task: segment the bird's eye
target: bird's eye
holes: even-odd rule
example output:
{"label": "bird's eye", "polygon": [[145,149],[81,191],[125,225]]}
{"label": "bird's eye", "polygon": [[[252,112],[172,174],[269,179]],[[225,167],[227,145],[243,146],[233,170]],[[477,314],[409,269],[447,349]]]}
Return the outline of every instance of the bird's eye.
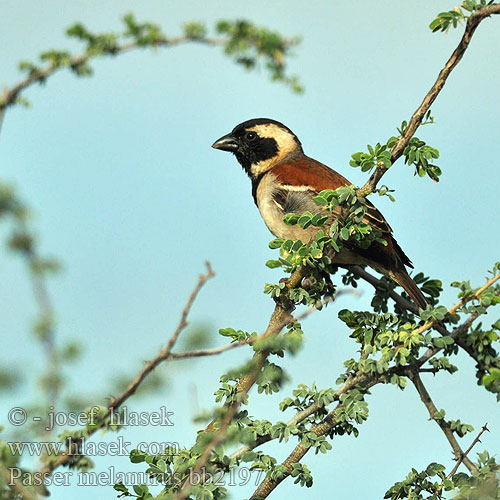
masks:
{"label": "bird's eye", "polygon": [[245,133],[245,137],[248,141],[252,141],[256,139],[257,137],[257,133],[252,131]]}

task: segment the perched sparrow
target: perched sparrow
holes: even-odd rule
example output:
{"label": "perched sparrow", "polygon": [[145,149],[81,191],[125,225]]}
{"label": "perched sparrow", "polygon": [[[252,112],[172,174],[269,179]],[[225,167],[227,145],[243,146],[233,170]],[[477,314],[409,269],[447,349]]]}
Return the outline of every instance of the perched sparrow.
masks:
{"label": "perched sparrow", "polygon": [[[288,213],[321,212],[322,208],[312,200],[321,191],[327,189],[334,190],[342,186],[348,186],[352,184],[341,175],[323,164],[305,155],[301,143],[295,134],[282,123],[269,119],[261,118],[244,122],[235,127],[231,133],[220,138],[213,144],[213,148],[234,153],[237,159],[252,181],[252,192],[254,200],[268,228],[276,237],[286,239],[298,239],[306,243],[315,238],[318,228],[313,226],[303,229],[297,225],[290,226],[283,222],[283,217]],[[363,221],[380,231],[387,245],[374,242],[366,249],[362,249],[355,243],[344,244],[342,250],[334,256],[333,262],[340,265],[367,265],[390,278],[403,287],[418,307],[425,309],[427,302],[421,291],[407,273],[405,266],[413,267],[410,261],[392,235],[392,229],[374,205],[367,201],[367,211]]]}

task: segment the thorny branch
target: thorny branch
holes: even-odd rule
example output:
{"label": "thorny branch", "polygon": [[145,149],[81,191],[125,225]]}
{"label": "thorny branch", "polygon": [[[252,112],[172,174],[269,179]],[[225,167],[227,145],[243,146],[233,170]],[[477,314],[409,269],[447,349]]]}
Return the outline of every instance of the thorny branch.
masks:
{"label": "thorny branch", "polygon": [[[356,387],[360,387],[365,390],[381,383],[386,383],[392,374],[409,376],[409,370],[420,372],[422,366],[443,349],[441,348],[428,349],[412,366],[393,367],[386,373],[374,375],[357,372],[349,377],[347,381],[335,392],[335,400],[338,401],[341,395]],[[278,479],[265,478],[252,495],[251,500],[261,500],[268,497],[271,492],[291,473],[293,464],[299,462],[310,449],[299,443],[282,464],[289,471]],[[309,431],[319,436],[326,434],[337,424],[335,413],[338,405],[318,424],[312,425]],[[296,424],[318,411],[319,407],[318,403],[314,403],[298,413],[289,421],[288,425]],[[254,446],[244,446],[232,454],[231,458],[241,457],[245,452],[272,440],[271,435],[259,437]],[[478,316],[472,315],[449,335],[454,339],[463,331],[464,325],[468,325]]]}
{"label": "thorny branch", "polygon": [[[452,478],[457,471],[462,462],[466,459],[468,455],[475,445],[480,442],[480,438],[484,432],[489,431],[487,427],[487,423],[486,423],[473,441],[469,447],[457,461],[457,462],[446,478],[448,479]],[[438,490],[439,491],[441,490],[443,485],[441,485]]]}
{"label": "thorny branch", "polygon": [[[434,368],[429,369],[421,367],[443,349],[441,348],[434,348],[429,348],[417,361],[413,366],[418,369],[418,373],[435,372]],[[318,411],[320,407],[318,403],[314,403],[303,410],[296,413],[287,423],[288,426],[302,422],[304,420],[311,415]],[[230,455],[230,458],[239,458],[247,451],[252,450],[274,439],[269,435],[259,436],[254,446],[245,445]],[[473,322],[478,317],[478,313],[473,313],[459,326],[448,335],[456,342],[458,338]],[[384,373],[377,383],[383,382],[385,375]],[[407,373],[402,370],[400,374],[404,375]],[[341,394],[342,392],[336,392],[337,396]],[[342,391],[343,386],[339,389]],[[394,369],[391,373],[395,372]]]}
{"label": "thorny branch", "polygon": [[[227,429],[249,391],[255,383],[260,372],[270,352],[263,350],[254,354],[252,361],[252,368],[237,384],[238,395],[235,401],[224,405],[224,412],[222,418],[216,419],[207,426],[205,432],[216,433],[204,450],[193,469],[193,474],[199,473],[208,461],[214,448],[225,439]],[[276,301],[276,305],[266,330],[259,338],[265,338],[272,335],[278,335],[285,326],[292,322],[302,320],[317,309],[317,307],[310,308],[296,318],[291,316],[294,306],[288,295],[290,290],[300,285],[301,281],[307,274],[307,268],[303,266],[294,272],[286,282],[284,291]],[[181,500],[189,494],[190,483],[187,479],[177,493],[173,500]],[[331,299],[323,303],[331,302]]]}
{"label": "thorny branch", "polygon": [[[205,448],[203,453],[192,470],[192,475],[195,476],[201,471],[208,461],[213,450],[219,444],[225,439],[227,429],[236,413],[245,399],[252,385],[250,381],[238,394],[237,400],[230,405],[226,406],[226,410],[220,422],[216,420],[211,423],[205,432],[216,431],[212,439]],[[224,346],[214,350],[218,353],[228,349],[232,346],[235,346],[254,343],[256,341],[278,333],[287,325],[292,322],[301,321],[319,308],[317,307],[310,307],[300,315],[295,317],[289,315],[285,317],[281,324],[269,325],[267,330],[261,335],[245,341]],[[254,356],[254,365],[248,375],[251,375],[254,384],[266,358],[268,353],[265,353],[265,357],[260,357]],[[183,500],[188,492],[191,485],[187,479],[175,496],[173,500]],[[335,299],[330,299],[323,302],[323,306]],[[345,291],[340,291],[335,298],[339,295]],[[264,354],[261,350],[259,354]]]}
{"label": "thorny branch", "polygon": [[[479,298],[483,292],[491,286],[500,279],[500,273],[495,276],[489,280],[471,296],[465,297],[447,311],[447,314],[454,316],[458,309],[459,309],[469,302]],[[416,330],[417,333],[422,333],[426,331],[435,326],[439,322],[435,319],[430,320]]]}

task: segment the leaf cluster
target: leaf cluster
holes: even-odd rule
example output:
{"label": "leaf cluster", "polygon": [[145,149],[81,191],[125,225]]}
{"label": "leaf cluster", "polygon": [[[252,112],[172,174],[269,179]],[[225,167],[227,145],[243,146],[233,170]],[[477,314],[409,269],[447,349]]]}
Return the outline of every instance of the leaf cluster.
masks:
{"label": "leaf cluster", "polygon": [[224,46],[225,53],[233,57],[236,63],[247,69],[252,69],[256,67],[259,60],[262,60],[265,67],[269,72],[272,80],[282,82],[290,86],[293,91],[300,93],[303,89],[296,75],[290,76],[286,74],[286,60],[290,53],[292,48],[300,42],[300,38],[287,39],[277,32],[264,28],[258,27],[246,20],[231,21],[223,20],[218,22],[216,28],[218,33],[227,37]]}
{"label": "leaf cluster", "polygon": [[445,498],[450,498],[454,500],[495,500],[500,498],[500,484],[498,476],[500,465],[486,452],[478,453],[478,469],[472,474],[467,474],[462,472],[454,474],[451,478],[447,477],[444,465],[434,462],[428,465],[426,469],[419,471],[413,468],[404,480],[396,483],[385,493],[384,499],[397,500],[403,499],[414,500],[441,500]]}
{"label": "leaf cluster", "polygon": [[477,13],[483,8],[489,5],[492,5],[496,2],[493,0],[464,0],[461,5],[456,7],[452,10],[439,13],[435,19],[430,23],[429,28],[434,32],[440,31],[443,32],[447,32],[451,27],[455,28],[465,20],[469,18],[471,14]]}
{"label": "leaf cluster", "polygon": [[319,228],[314,239],[307,244],[299,240],[286,240],[278,238],[271,241],[269,245],[271,249],[279,249],[280,256],[279,260],[270,260],[265,264],[271,268],[283,267],[286,272],[292,272],[300,266],[305,266],[325,272],[331,273],[332,256],[336,252],[340,252],[343,246],[349,243],[356,245],[361,248],[368,248],[374,241],[386,246],[387,242],[381,237],[381,232],[363,221],[367,208],[365,198],[356,196],[356,189],[353,185],[341,187],[335,190],[322,190],[313,200],[318,206],[317,213],[306,212],[302,214],[289,213],[284,216],[284,222],[289,225],[299,225],[303,230],[313,226]]}

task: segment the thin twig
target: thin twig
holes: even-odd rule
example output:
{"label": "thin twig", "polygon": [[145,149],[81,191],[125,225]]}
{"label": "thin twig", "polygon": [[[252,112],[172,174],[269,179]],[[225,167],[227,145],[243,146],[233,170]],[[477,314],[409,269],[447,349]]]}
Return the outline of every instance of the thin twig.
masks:
{"label": "thin twig", "polygon": [[418,372],[421,373],[429,373],[436,374],[440,371],[443,370],[438,367],[434,367],[430,368],[422,368],[418,369]]}
{"label": "thin twig", "polygon": [[[73,55],[65,65],[58,65],[51,63],[37,71],[33,71],[25,78],[10,88],[5,88],[0,96],[0,132],[6,109],[15,103],[20,94],[26,89],[34,84],[43,82],[48,78],[63,68],[75,68],[83,65],[88,62],[91,58],[104,55],[114,56],[128,52],[137,49],[143,49],[146,47],[169,47],[176,46],[187,43],[197,43],[210,46],[222,46],[228,42],[228,38],[220,37],[197,37],[187,36],[171,37],[159,36],[153,43],[147,46],[137,42],[129,42],[119,45],[111,52],[106,52],[102,54],[93,54],[86,51],[78,55]],[[295,43],[293,39],[286,39],[283,44],[285,48],[291,47]]]}
{"label": "thin twig", "polygon": [[[46,373],[50,374],[54,374],[56,379],[60,377],[60,361],[56,343],[56,334],[53,322],[54,313],[54,309],[51,297],[48,289],[46,275],[43,271],[37,269],[40,258],[35,244],[33,243],[21,249],[20,254],[24,259],[28,272],[35,302],[38,309],[38,316],[42,322],[47,322],[43,332],[39,339],[43,349],[45,357]],[[51,380],[55,377],[49,377],[47,383],[43,384],[46,389],[45,399],[47,408],[52,408],[52,411],[57,412],[57,406],[60,389],[60,384]],[[14,216],[14,220],[16,225],[15,231],[22,235],[31,235],[24,219]],[[46,437],[52,433],[53,429],[49,431],[45,430]]]}
{"label": "thin twig", "polygon": [[[470,326],[479,316],[481,314],[474,312],[460,325],[453,330],[449,335],[456,343],[457,340]],[[417,362],[417,366],[421,366],[425,363],[431,358],[435,356],[442,348],[435,347],[433,348],[429,347],[425,353],[419,358]]]}
{"label": "thin twig", "polygon": [[[181,500],[185,498],[189,495],[189,490],[192,485],[190,482],[190,476],[196,477],[206,464],[216,446],[220,444],[226,437],[227,430],[234,416],[248,393],[247,391],[243,390],[238,396],[237,400],[228,408],[220,422],[220,426],[211,440],[205,448],[202,454],[196,463],[190,474],[172,500]],[[260,368],[256,367],[253,371],[260,372]]]}
{"label": "thin twig", "polygon": [[[486,423],[473,441],[469,447],[457,461],[455,465],[449,474],[448,473],[447,479],[450,479],[457,471],[459,467],[464,460],[468,455],[475,445],[479,442],[480,442],[480,438],[484,432],[489,431],[487,427],[487,423]],[[443,485],[441,485],[438,490],[439,491],[441,490],[442,486]]]}
{"label": "thin twig", "polygon": [[[160,363],[170,358],[171,350],[174,346],[180,334],[188,325],[187,318],[194,302],[198,294],[205,283],[215,275],[208,261],[205,264],[207,269],[206,273],[199,276],[198,281],[188,298],[183,310],[178,324],[167,344],[154,359],[146,363],[145,365],[129,385],[118,397],[110,399],[103,421],[118,409],[119,409],[124,402],[133,395],[144,380]],[[46,475],[50,474],[54,469],[69,462],[72,457],[70,453],[64,452],[53,461],[48,463],[42,472]],[[98,430],[99,426],[95,426],[88,430],[88,437]]]}
{"label": "thin twig", "polygon": [[262,336],[259,336],[236,342],[229,343],[219,347],[206,349],[201,349],[197,350],[174,353],[169,354],[169,359],[173,360],[177,360],[209,356],[213,356],[218,355],[241,346],[250,344]]}
{"label": "thin twig", "polygon": [[[246,345],[251,345],[268,336],[267,331],[260,335],[251,337],[240,341],[234,342],[215,348],[195,350],[169,354],[169,359],[175,360],[178,359],[187,359],[191,358],[218,355],[238,347]],[[322,301],[320,304],[307,308],[304,312],[297,316],[290,316],[281,327],[281,329],[291,323],[296,322],[301,322],[314,312],[333,301],[332,297]],[[356,293],[355,290],[347,289],[349,290],[339,290],[335,296],[335,301],[341,295],[347,293]]]}
{"label": "thin twig", "polygon": [[442,418],[435,418],[438,411],[431,398],[417,370],[409,370],[408,375],[415,387],[428,411],[430,418],[436,422],[443,432],[451,446],[456,460],[461,460],[471,473],[477,471],[476,465],[471,461],[468,458],[459,445],[448,422]]}
{"label": "thin twig", "polygon": [[180,334],[188,325],[187,318],[193,304],[198,294],[205,283],[215,275],[208,261],[205,263],[207,270],[206,274],[201,274],[195,287],[192,291],[187,301],[183,310],[177,327],[170,338],[167,344],[153,360],[147,363],[136,377],[118,398],[112,398],[108,406],[108,416],[114,408],[115,409],[121,406],[125,400],[129,398],[134,393],[145,378],[162,362],[168,359],[173,348]]}
{"label": "thin twig", "polygon": [[[291,426],[297,424],[301,422],[311,415],[317,412],[321,408],[319,404],[316,402],[310,405],[306,408],[298,412],[287,422],[287,426]],[[266,434],[268,435],[259,436],[256,441],[252,446],[248,445],[244,445],[230,455],[230,458],[234,458],[238,459],[247,451],[253,450],[261,445],[266,443],[274,439],[270,434]],[[341,394],[336,394],[336,396]]]}
{"label": "thin twig", "polygon": [[[500,273],[490,279],[480,288],[473,294],[470,296],[462,298],[460,301],[449,309],[448,308],[447,314],[451,315],[455,315],[456,311],[472,300],[478,299],[484,291],[493,285],[497,281],[500,279]],[[414,331],[420,334],[435,326],[439,321],[435,319],[432,319],[421,326]]]}

